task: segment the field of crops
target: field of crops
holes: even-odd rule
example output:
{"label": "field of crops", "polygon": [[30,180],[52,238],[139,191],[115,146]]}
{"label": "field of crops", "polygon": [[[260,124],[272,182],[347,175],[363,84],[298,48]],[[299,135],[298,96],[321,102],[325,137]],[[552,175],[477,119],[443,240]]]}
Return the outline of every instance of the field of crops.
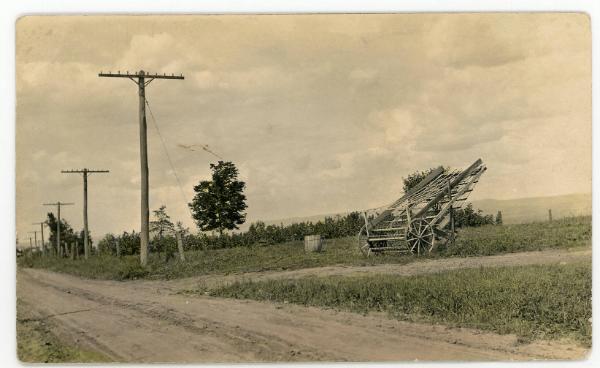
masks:
{"label": "field of crops", "polygon": [[321,307],[327,307],[361,313],[384,312],[397,319],[426,322],[437,322],[455,326],[472,327],[502,334],[514,333],[524,338],[572,338],[586,345],[591,344],[591,263],[476,269],[466,269],[429,275],[402,277],[387,275],[323,278],[314,277],[299,279],[238,282],[209,292],[213,296],[292,303]]}
{"label": "field of crops", "polygon": [[64,272],[88,278],[111,279],[121,280],[143,278],[167,279],[210,274],[223,274],[275,270],[286,270],[333,265],[350,265],[365,266],[388,263],[407,263],[426,258],[487,255],[552,248],[571,248],[591,245],[591,217],[586,216],[561,219],[551,222],[499,226],[489,225],[473,228],[461,229],[456,242],[452,247],[432,255],[417,257],[411,255],[389,254],[364,258],[358,251],[354,237],[327,240],[327,250],[322,253],[305,253],[303,243],[299,241],[267,246],[258,245],[225,249],[192,250],[186,253],[186,262],[181,262],[174,258],[167,262],[152,253],[147,268],[140,267],[138,256],[124,256],[119,258],[108,255],[95,256],[87,260],[60,259],[52,257],[19,257],[19,266],[38,268],[44,268],[59,272]]}

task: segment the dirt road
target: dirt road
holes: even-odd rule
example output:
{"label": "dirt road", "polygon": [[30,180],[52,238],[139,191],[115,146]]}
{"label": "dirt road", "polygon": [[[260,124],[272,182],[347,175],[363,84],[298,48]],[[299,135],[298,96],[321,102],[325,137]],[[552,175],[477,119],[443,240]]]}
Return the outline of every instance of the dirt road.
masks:
{"label": "dirt road", "polygon": [[[175,292],[199,282],[200,278],[175,281],[125,282],[90,280],[33,269],[20,269],[17,275],[17,295],[27,309],[28,318],[51,319],[60,338],[86,348],[96,350],[119,362],[248,362],[273,361],[356,361],[425,360],[512,360],[581,358],[587,353],[584,348],[566,343],[552,342],[536,342],[532,344],[520,344],[515,336],[494,334],[468,329],[452,329],[441,326],[395,321],[380,315],[362,315],[290,305],[183,295]],[[590,258],[591,250],[573,252],[559,251],[522,253],[518,255],[472,258],[468,261],[448,259],[420,262],[421,267],[410,265],[385,265],[368,268],[372,272],[393,272],[401,275],[421,272],[423,264],[432,272],[453,268],[502,265],[506,262],[524,264],[525,260],[535,263],[571,262]],[[311,274],[308,269],[285,273],[260,273],[257,277],[284,277]],[[318,274],[354,273],[367,268],[326,268]],[[231,280],[213,277],[211,282],[227,282]]]}
{"label": "dirt road", "polygon": [[371,266],[331,266],[284,271],[267,271],[242,274],[222,275],[207,275],[166,281],[150,280],[143,280],[135,281],[141,287],[168,289],[173,291],[194,290],[205,287],[210,288],[228,284],[236,281],[251,280],[255,281],[282,278],[298,278],[312,276],[324,277],[331,276],[356,276],[370,274],[391,274],[401,276],[421,275],[467,268],[494,267],[560,263],[561,262],[574,262],[591,260],[591,247],[563,249],[553,249],[541,251],[522,252],[491,256],[486,256],[455,258],[425,259],[402,265],[396,264],[383,264]]}

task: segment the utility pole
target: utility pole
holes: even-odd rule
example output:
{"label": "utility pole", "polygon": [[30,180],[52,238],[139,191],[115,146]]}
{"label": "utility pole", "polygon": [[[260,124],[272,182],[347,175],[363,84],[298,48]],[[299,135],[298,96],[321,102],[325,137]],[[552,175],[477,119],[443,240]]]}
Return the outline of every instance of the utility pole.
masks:
{"label": "utility pole", "polygon": [[34,235],[34,243],[36,249],[38,247],[37,240],[37,231],[31,231],[28,233],[33,233]]}
{"label": "utility pole", "polygon": [[57,206],[57,226],[56,224],[57,230],[57,234],[56,241],[57,249],[56,248],[57,256],[60,249],[61,249],[60,234],[60,224],[61,220],[60,213],[61,206],[70,205],[74,205],[74,203],[67,203],[58,201],[55,203],[45,203],[42,205],[49,206]]}
{"label": "utility pole", "polygon": [[155,79],[175,79],[184,80],[183,75],[177,76],[173,74],[169,75],[163,74],[164,75],[147,73],[142,70],[138,72],[130,73],[129,72],[123,73],[119,72],[115,73],[99,73],[99,77],[104,77],[127,78],[136,83],[138,87],[139,103],[140,156],[141,176],[141,217],[140,246],[140,262],[143,267],[147,262],[147,258],[149,238],[149,189],[148,166],[147,141],[147,131],[145,105],[146,105],[145,88]]}
{"label": "utility pole", "polygon": [[37,222],[31,224],[35,225],[39,224],[40,225],[41,239],[42,249],[42,253],[45,257],[46,253],[46,249],[44,239],[44,225],[47,223],[45,222]]}
{"label": "utility pole", "polygon": [[62,170],[61,173],[79,173],[83,174],[83,185],[84,193],[83,191],[84,198],[83,211],[84,233],[84,257],[87,261],[90,253],[88,238],[88,229],[87,196],[87,189],[88,175],[91,175],[93,173],[109,173],[109,170],[93,170],[85,168],[80,170]]}

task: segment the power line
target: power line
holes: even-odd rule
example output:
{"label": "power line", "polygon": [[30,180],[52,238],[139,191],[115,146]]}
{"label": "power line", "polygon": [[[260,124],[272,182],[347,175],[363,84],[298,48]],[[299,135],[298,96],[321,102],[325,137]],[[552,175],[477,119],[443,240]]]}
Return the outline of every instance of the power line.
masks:
{"label": "power line", "polygon": [[196,145],[198,144],[187,145],[179,143],[178,146],[184,149],[189,150],[193,152],[197,152],[198,151],[192,147],[199,146],[200,146],[202,150],[211,154],[221,160],[224,160],[224,158],[209,149],[208,145]]}
{"label": "power line", "polygon": [[215,153],[208,148],[208,145],[204,145],[203,147],[202,145],[202,149],[207,152],[222,160],[224,160],[221,156]]}
{"label": "power line", "polygon": [[147,99],[144,100],[147,106],[155,128],[157,132],[163,147],[163,149],[167,157],[168,161],[173,173],[176,180],[186,207],[191,214],[191,210],[188,205],[189,202],[186,196],[180,179],[173,163],[163,136],[162,135],[159,128],[154,115]]}

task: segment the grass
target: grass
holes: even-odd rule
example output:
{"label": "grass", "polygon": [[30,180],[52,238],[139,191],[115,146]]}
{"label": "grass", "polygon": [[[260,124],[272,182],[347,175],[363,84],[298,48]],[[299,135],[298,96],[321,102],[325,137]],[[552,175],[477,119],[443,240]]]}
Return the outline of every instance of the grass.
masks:
{"label": "grass", "polygon": [[17,355],[19,360],[24,363],[65,363],[69,362],[76,363],[109,362],[111,360],[101,354],[74,346],[70,346],[62,341],[52,332],[53,326],[50,321],[41,319],[31,319],[23,318],[23,313],[26,309],[21,302],[17,300],[17,351]]}
{"label": "grass", "polygon": [[87,278],[120,280],[144,278],[155,279],[168,279],[210,274],[224,274],[298,269],[339,264],[365,266],[384,263],[409,263],[415,258],[396,254],[387,254],[382,256],[367,258],[362,257],[356,247],[356,238],[351,237],[327,240],[328,248],[324,253],[305,253],[303,243],[298,241],[268,246],[257,246],[212,250],[186,251],[186,261],[173,260],[166,263],[155,254],[150,255],[148,265],[144,268],[139,265],[139,256],[126,256],[118,258],[106,255],[94,256],[87,260],[71,260],[66,258],[42,257],[29,258],[23,257],[18,260],[20,266],[24,267],[43,268],[58,272],[68,273]]}
{"label": "grass", "polygon": [[467,269],[423,276],[401,277],[386,275],[322,278],[313,277],[300,279],[238,282],[210,291],[211,296],[295,303],[308,306],[327,307],[359,313],[386,312],[393,318],[415,321],[444,323],[453,326],[470,327],[493,331],[500,334],[513,333],[526,338],[572,338],[587,346],[591,345],[591,263],[577,264]]}
{"label": "grass", "polygon": [[533,223],[497,226],[491,225],[465,229],[460,233],[455,244],[439,253],[443,256],[460,256],[489,255],[523,251],[542,250],[548,248],[569,248],[590,245],[592,229],[590,216],[564,218],[551,222],[537,222]]}
{"label": "grass", "polygon": [[[302,242],[298,241],[268,246],[239,247],[227,249],[190,251],[186,252],[186,263],[173,260],[166,264],[154,254],[150,255],[149,264],[146,268],[141,267],[137,256],[127,256],[119,258],[108,256],[95,256],[86,261],[80,260],[59,259],[51,257],[19,257],[19,266],[26,267],[43,268],[90,278],[123,280],[142,278],[167,279],[210,274],[223,274],[278,270],[286,270],[333,265],[343,265],[366,266],[385,263],[408,263],[417,260],[416,256],[397,254],[386,254],[364,258],[358,251],[355,237],[327,240],[328,247],[324,253],[305,253]],[[551,223],[539,223],[497,226],[486,226],[461,230],[454,245],[435,254],[420,258],[486,255],[551,248],[567,248],[591,245],[591,216],[584,216],[556,220]]]}

